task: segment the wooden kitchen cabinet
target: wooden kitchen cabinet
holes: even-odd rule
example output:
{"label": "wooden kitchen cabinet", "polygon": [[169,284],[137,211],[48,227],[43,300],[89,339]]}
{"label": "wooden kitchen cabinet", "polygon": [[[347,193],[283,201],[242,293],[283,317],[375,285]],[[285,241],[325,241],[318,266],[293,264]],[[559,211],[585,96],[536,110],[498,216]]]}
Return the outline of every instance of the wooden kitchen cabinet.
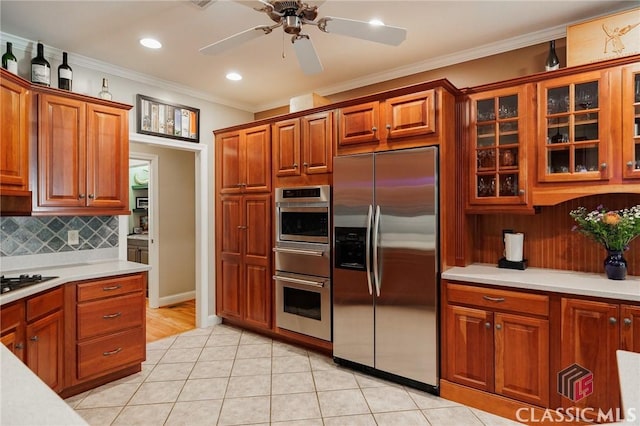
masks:
{"label": "wooden kitchen cabinet", "polygon": [[[382,101],[374,101],[352,106],[344,107],[339,110],[338,129],[338,155],[342,154],[383,150],[413,147],[422,145],[421,141],[408,142],[407,139],[431,134],[436,132],[436,89],[427,90],[388,98]],[[404,141],[402,145],[394,145],[400,141]]]}
{"label": "wooden kitchen cabinet", "polygon": [[1,314],[2,327],[1,338],[3,343],[52,389],[57,392],[63,388],[64,366],[64,355],[63,288],[59,287],[18,301],[2,307]]}
{"label": "wooden kitchen cabinet", "polygon": [[510,88],[493,90],[469,95],[470,130],[469,135],[470,145],[469,168],[470,186],[467,211],[483,213],[500,210],[517,210],[518,206],[530,208],[528,163],[531,159],[528,140],[534,132],[531,116],[533,109],[533,86],[526,84]]}
{"label": "wooden kitchen cabinet", "polygon": [[274,177],[277,186],[284,186],[330,184],[330,179],[329,175],[332,169],[334,134],[333,117],[333,111],[327,111],[301,117],[284,120],[272,124],[273,159]]}
{"label": "wooden kitchen cabinet", "polygon": [[145,290],[147,277],[146,272],[70,283],[65,286],[65,327],[72,332],[66,336],[65,345],[67,349],[66,394],[73,394],[121,376],[139,371],[146,356]]}
{"label": "wooden kitchen cabinet", "polygon": [[561,298],[561,332],[563,339],[560,348],[560,370],[556,374],[576,363],[592,374],[592,393],[575,401],[566,396],[562,396],[562,406],[601,409],[606,412],[611,409],[615,410],[620,407],[619,379],[617,369],[616,350],[621,349],[640,353],[640,306],[573,298]]}
{"label": "wooden kitchen cabinet", "polygon": [[238,321],[243,324],[266,329],[271,329],[272,298],[271,259],[271,232],[272,211],[270,194],[253,194],[249,195],[225,195],[220,198],[218,207],[219,217],[216,233],[221,237],[217,239],[217,282],[216,286],[217,314],[225,318]]}
{"label": "wooden kitchen cabinet", "polygon": [[443,281],[446,294],[446,304],[444,308],[443,378],[455,383],[543,407],[549,406],[549,301],[547,296],[524,292],[496,289]]}
{"label": "wooden kitchen cabinet", "polygon": [[622,83],[621,82],[622,98],[622,167],[624,179],[636,179],[640,178],[640,63],[623,67],[621,71]]}
{"label": "wooden kitchen cabinet", "polygon": [[272,155],[271,148],[271,139],[270,124],[218,134],[215,136],[216,142],[216,182],[218,193],[228,194],[235,193],[266,192],[271,191],[271,159]]}
{"label": "wooden kitchen cabinet", "polygon": [[83,215],[110,214],[128,214],[128,155],[129,151],[128,130],[128,110],[131,106],[96,101],[92,98],[60,94],[56,92],[47,91],[38,94],[38,106],[39,110],[37,148],[37,194],[34,198],[34,214]]}

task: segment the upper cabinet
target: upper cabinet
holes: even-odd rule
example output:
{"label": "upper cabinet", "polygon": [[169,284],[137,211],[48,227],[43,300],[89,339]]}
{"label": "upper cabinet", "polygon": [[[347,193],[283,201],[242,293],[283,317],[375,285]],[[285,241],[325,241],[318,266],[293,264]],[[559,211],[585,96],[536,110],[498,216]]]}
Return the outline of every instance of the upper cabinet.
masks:
{"label": "upper cabinet", "polygon": [[622,131],[623,177],[627,179],[635,179],[640,178],[640,64],[634,64],[622,68]]}
{"label": "upper cabinet", "polygon": [[423,145],[423,141],[417,141],[411,138],[432,134],[436,132],[436,89],[432,89],[424,91],[389,98],[383,101],[374,101],[346,107],[339,109],[338,138],[338,155],[385,150],[396,148],[405,148]]}
{"label": "upper cabinet", "polygon": [[333,112],[329,111],[277,122],[272,125],[273,159],[274,179],[278,185],[330,184],[329,174],[332,170],[333,145],[334,139]]}
{"label": "upper cabinet", "polygon": [[470,187],[467,210],[484,209],[490,206],[522,206],[529,207],[528,174],[528,163],[531,159],[529,152],[529,142],[533,129],[530,118],[533,107],[532,85],[523,85],[512,88],[495,90],[469,95],[470,131],[469,165]]}
{"label": "upper cabinet", "polygon": [[128,214],[128,110],[130,106],[94,102],[75,96],[67,96],[54,93],[44,92],[38,94],[37,171],[37,192],[34,196],[34,213],[61,215]]}
{"label": "upper cabinet", "polygon": [[29,188],[29,145],[30,91],[27,82],[2,69],[0,83],[1,118],[0,137],[0,147],[2,154],[0,161],[0,190],[3,194],[9,191],[20,191],[27,192]]}
{"label": "upper cabinet", "polygon": [[611,121],[611,104],[609,74],[608,70],[603,70],[552,79],[538,83],[538,106],[538,181],[543,182],[559,182],[605,180],[609,178],[611,174],[609,151],[613,142],[610,137]]}
{"label": "upper cabinet", "polygon": [[216,178],[218,193],[224,193],[267,192],[271,191],[271,138],[270,125],[266,124],[249,128],[223,133],[216,135]]}

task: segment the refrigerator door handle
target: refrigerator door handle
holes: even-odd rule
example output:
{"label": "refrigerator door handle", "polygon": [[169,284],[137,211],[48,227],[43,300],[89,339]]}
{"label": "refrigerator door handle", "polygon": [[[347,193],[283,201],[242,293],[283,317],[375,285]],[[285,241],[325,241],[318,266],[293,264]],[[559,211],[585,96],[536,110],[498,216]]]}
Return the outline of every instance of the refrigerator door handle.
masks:
{"label": "refrigerator door handle", "polygon": [[366,271],[367,279],[369,294],[372,295],[371,270],[371,255],[370,257],[371,249],[371,234],[372,220],[373,206],[369,205],[368,209],[366,238],[365,259]]}
{"label": "refrigerator door handle", "polygon": [[376,289],[376,294],[379,298],[380,294],[381,285],[379,273],[378,250],[378,242],[379,234],[380,216],[381,214],[380,209],[380,205],[376,206],[376,210],[374,222],[373,237],[373,262],[374,278],[374,282]]}

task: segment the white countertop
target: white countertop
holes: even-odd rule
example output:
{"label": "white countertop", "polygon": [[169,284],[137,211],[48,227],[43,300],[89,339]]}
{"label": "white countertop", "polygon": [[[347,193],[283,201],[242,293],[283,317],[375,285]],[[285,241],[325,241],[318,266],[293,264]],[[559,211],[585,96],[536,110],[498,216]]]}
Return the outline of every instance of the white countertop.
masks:
{"label": "white countertop", "polygon": [[536,268],[528,268],[523,271],[503,268],[499,268],[495,265],[483,264],[474,264],[464,267],[453,267],[442,273],[442,278],[473,283],[486,284],[529,290],[537,290],[550,292],[615,299],[629,301],[640,302],[640,276],[627,276],[625,280],[610,280],[603,274]]}
{"label": "white countertop", "polygon": [[9,426],[39,426],[54,425],[58,426],[87,425],[89,424],[78,414],[11,352],[4,345],[0,345],[0,358],[2,366],[0,370],[0,424]]}
{"label": "white countertop", "polygon": [[6,277],[16,276],[22,273],[35,274],[41,274],[43,277],[48,276],[56,276],[58,278],[16,290],[0,295],[0,306],[23,298],[64,284],[70,282],[119,275],[141,272],[150,270],[149,265],[114,259],[116,260],[109,260],[95,261],[78,264],[55,266],[49,266],[41,268],[36,267],[25,270],[1,271]]}

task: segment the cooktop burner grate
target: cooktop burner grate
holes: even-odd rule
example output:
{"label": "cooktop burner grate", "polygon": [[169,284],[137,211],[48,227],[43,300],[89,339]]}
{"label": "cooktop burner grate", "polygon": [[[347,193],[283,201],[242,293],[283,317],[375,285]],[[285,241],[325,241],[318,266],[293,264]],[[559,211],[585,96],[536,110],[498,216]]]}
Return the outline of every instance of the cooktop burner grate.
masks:
{"label": "cooktop burner grate", "polygon": [[15,277],[5,277],[3,274],[0,279],[0,293],[4,294],[14,290],[45,282],[52,279],[59,278],[52,276],[43,276],[39,274],[27,275],[29,274],[22,274]]}

